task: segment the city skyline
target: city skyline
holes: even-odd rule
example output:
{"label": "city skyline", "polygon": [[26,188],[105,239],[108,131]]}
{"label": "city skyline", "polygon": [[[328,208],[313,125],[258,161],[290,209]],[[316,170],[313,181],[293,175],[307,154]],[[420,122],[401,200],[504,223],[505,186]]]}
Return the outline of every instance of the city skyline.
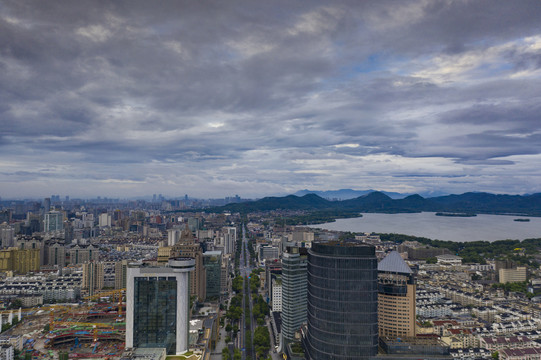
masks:
{"label": "city skyline", "polygon": [[5,1],[0,7],[0,198],[41,198],[55,194],[83,199],[98,195],[119,198],[147,196],[158,192],[167,197],[217,198],[237,194],[244,198],[291,194],[298,190],[367,189],[405,193],[463,193],[469,191],[512,194],[541,193],[541,128],[539,95],[541,91],[541,4],[537,1],[418,1],[398,2],[243,2],[149,3],[137,2]]}

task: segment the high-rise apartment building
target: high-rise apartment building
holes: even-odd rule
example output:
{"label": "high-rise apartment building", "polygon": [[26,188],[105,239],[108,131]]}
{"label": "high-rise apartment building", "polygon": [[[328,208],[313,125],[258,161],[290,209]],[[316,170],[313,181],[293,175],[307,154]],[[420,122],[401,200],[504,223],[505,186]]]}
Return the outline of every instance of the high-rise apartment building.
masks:
{"label": "high-rise apartment building", "polygon": [[127,280],[127,269],[129,261],[127,260],[122,260],[115,263],[115,289],[121,289],[126,288]]}
{"label": "high-rise apartment building", "polygon": [[106,213],[103,213],[99,215],[98,219],[99,227],[102,228],[107,227],[111,227],[112,223],[112,217],[110,214]]}
{"label": "high-rise apartment building", "polygon": [[60,243],[56,242],[47,247],[47,254],[48,256],[47,261],[48,265],[56,266],[62,269],[66,264],[66,251],[64,245]]}
{"label": "high-rise apartment building", "polygon": [[222,257],[221,272],[221,279],[220,283],[221,287],[221,293],[226,295],[229,291],[231,282],[229,275],[229,271],[230,265],[229,266],[230,259],[230,255],[225,255]]}
{"label": "high-rise apartment building", "polygon": [[13,226],[6,223],[2,223],[4,224],[0,224],[0,246],[4,248],[12,247],[14,244],[15,235],[15,231]]}
{"label": "high-rise apartment building", "polygon": [[198,242],[197,242],[187,225],[184,231],[183,230],[180,236],[179,242],[171,248],[170,257],[174,258],[179,257],[184,257],[193,258],[195,261],[195,270],[190,275],[190,295],[196,295],[199,301],[204,301],[206,297],[206,273],[203,262],[203,250]]}
{"label": "high-rise apartment building", "polygon": [[351,242],[335,242],[326,243],[314,242],[308,253],[307,280],[307,329],[304,335],[305,355],[307,360],[340,359],[369,359],[377,355],[378,341],[377,304],[378,289],[377,278],[377,261],[374,247],[369,245]]}
{"label": "high-rise apartment building", "polygon": [[42,219],[41,215],[28,212],[26,217],[25,226],[25,231],[27,235],[31,235],[35,232],[39,232],[42,228]]}
{"label": "high-rise apartment building", "polygon": [[172,247],[170,246],[166,246],[164,247],[160,247],[158,248],[158,252],[157,261],[158,265],[163,265],[167,264],[170,257],[171,257],[171,253]]}
{"label": "high-rise apartment building", "polygon": [[117,209],[113,211],[112,215],[112,219],[113,223],[115,226],[119,226],[121,221],[123,217],[123,215],[122,210]]}
{"label": "high-rise apartment building", "polygon": [[104,285],[104,264],[99,262],[95,262],[91,261],[93,262],[84,263],[83,268],[82,289],[86,290],[90,296],[91,296],[103,289]]}
{"label": "high-rise apartment building", "polygon": [[15,247],[19,249],[38,249],[42,248],[43,244],[42,238],[40,237],[24,237],[22,238],[18,238],[15,240],[14,247]]}
{"label": "high-rise apartment building", "polygon": [[379,336],[395,339],[415,336],[416,314],[416,286],[413,272],[397,251],[393,251],[386,256],[378,265],[378,320]]}
{"label": "high-rise apartment building", "polygon": [[0,271],[13,271],[18,274],[24,274],[31,272],[39,271],[40,267],[40,248],[28,249],[8,248],[10,249],[0,250]]}
{"label": "high-rise apartment building", "polygon": [[41,214],[49,212],[51,208],[51,199],[49,198],[44,198],[44,200],[42,204],[43,206],[43,213]]}
{"label": "high-rise apartment building", "polygon": [[224,238],[224,254],[231,254],[235,252],[235,247],[237,236],[237,228],[235,227],[223,227],[222,231]]}
{"label": "high-rise apartment building", "polygon": [[193,258],[171,258],[167,267],[158,267],[139,265],[129,265],[127,283],[126,342],[126,348],[166,348],[168,354],[182,354],[188,350],[189,308],[189,273],[194,271],[195,263]]}
{"label": "high-rise apartment building", "polygon": [[69,248],[68,252],[70,259],[70,264],[82,264],[86,262],[93,261],[99,261],[99,247],[92,245],[76,245]]}
{"label": "high-rise apartment building", "polygon": [[282,312],[282,279],[279,277],[277,277],[272,279],[271,291],[272,295],[271,298],[272,308],[271,308],[273,312]]}
{"label": "high-rise apartment building", "polygon": [[15,359],[15,350],[13,345],[8,342],[2,342],[0,345],[0,359],[12,360]]}
{"label": "high-rise apartment building", "polygon": [[167,230],[168,234],[168,241],[167,246],[171,247],[172,246],[173,246],[179,242],[181,233],[182,232],[181,229],[177,228],[172,228]]}
{"label": "high-rise apartment building", "polygon": [[306,321],[307,301],[307,248],[288,247],[283,254],[281,262],[282,266],[282,300],[281,313],[282,326],[281,330],[282,342],[282,350],[287,343],[294,341],[294,333],[300,329],[302,323]]}

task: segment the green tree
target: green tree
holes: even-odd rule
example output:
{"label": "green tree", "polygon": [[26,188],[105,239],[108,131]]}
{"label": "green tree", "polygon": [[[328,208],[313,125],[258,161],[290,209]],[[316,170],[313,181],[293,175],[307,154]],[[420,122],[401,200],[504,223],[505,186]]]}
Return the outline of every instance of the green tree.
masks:
{"label": "green tree", "polygon": [[242,288],[243,286],[244,280],[242,276],[238,276],[234,278],[232,282],[232,289],[237,293],[238,293],[242,292]]}
{"label": "green tree", "polygon": [[21,300],[20,299],[16,299],[11,302],[10,307],[12,309],[18,309],[22,307],[23,305]]}
{"label": "green tree", "polygon": [[267,355],[270,348],[270,336],[267,327],[262,326],[258,326],[254,333],[254,344],[256,352],[256,358],[258,359],[263,358]]}
{"label": "green tree", "polygon": [[251,275],[250,282],[250,288],[251,292],[255,294],[259,288],[260,284],[260,277],[256,274],[252,273]]}
{"label": "green tree", "polygon": [[262,273],[263,271],[264,273],[264,269],[262,268],[256,268],[258,269],[254,269],[252,272],[252,274],[256,274],[258,275]]}
{"label": "green tree", "polygon": [[222,350],[222,360],[230,360],[231,358],[230,352],[228,348],[226,347],[225,346]]}

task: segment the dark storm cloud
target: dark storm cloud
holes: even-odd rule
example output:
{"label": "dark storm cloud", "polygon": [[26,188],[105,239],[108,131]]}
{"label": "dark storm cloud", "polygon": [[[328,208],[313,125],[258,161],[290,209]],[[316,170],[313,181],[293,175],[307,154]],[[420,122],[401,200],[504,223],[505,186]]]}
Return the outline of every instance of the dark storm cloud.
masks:
{"label": "dark storm cloud", "polygon": [[460,53],[477,46],[480,42],[485,46],[510,40],[530,34],[535,36],[541,28],[538,17],[541,12],[541,4],[537,1],[520,1],[516,3],[505,1],[462,1],[458,2],[438,1],[426,1],[422,7],[425,15],[408,28],[399,39],[404,41],[393,42],[393,45],[401,44],[405,51],[411,45],[417,47],[421,43],[431,47],[440,47],[445,51],[451,53]]}
{"label": "dark storm cloud", "polygon": [[483,154],[473,155],[472,158],[494,158],[503,157],[509,155],[509,150],[512,149],[514,154],[537,154],[541,152],[541,134],[537,134],[524,136],[504,133],[500,132],[486,131],[488,132],[468,135],[461,139],[456,139],[456,142],[459,147],[461,143],[470,144],[474,143],[477,148],[484,148],[491,152],[490,156]]}
{"label": "dark storm cloud", "polygon": [[[513,167],[518,177],[534,176],[529,170],[539,161],[539,111],[541,40],[541,2],[467,1],[317,2],[232,2],[210,1],[191,2],[95,1],[7,1],[0,6],[0,139],[2,173],[40,177],[42,163],[57,179],[84,178],[105,183],[109,192],[118,184],[141,183],[139,193],[158,186],[173,192],[181,184],[196,193],[201,185],[216,195],[222,189],[250,191],[249,195],[292,191],[301,188],[376,187],[389,190],[425,190],[434,185],[429,179],[478,175],[482,189],[532,191],[532,182],[510,177],[498,187],[485,178]],[[77,185],[62,184],[64,189],[76,189]],[[426,180],[415,183],[416,173]],[[400,175],[402,184],[391,180]]]}
{"label": "dark storm cloud", "polygon": [[526,103],[519,106],[512,104],[507,105],[505,104],[476,104],[469,108],[451,111],[442,115],[442,122],[453,124],[462,123],[476,125],[499,124],[506,124],[510,131],[518,131],[528,133],[541,127],[540,119],[541,109],[541,104],[537,103]]}

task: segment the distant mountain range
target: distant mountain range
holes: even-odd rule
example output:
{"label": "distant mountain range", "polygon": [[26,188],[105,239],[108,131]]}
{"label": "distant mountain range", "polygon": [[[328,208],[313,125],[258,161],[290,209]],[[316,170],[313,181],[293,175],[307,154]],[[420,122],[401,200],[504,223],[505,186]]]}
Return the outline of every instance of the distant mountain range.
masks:
{"label": "distant mountain range", "polygon": [[458,195],[449,195],[426,198],[416,194],[396,199],[382,192],[373,191],[354,198],[338,201],[331,201],[313,193],[309,193],[302,196],[290,195],[283,197],[267,197],[254,201],[226,205],[221,209],[239,212],[245,212],[279,210],[329,210],[386,213],[396,213],[419,212],[425,211],[434,212],[475,213],[496,214],[505,214],[541,216],[541,193],[529,195],[497,195],[486,193],[471,192]]}
{"label": "distant mountain range", "polygon": [[[372,189],[370,190],[354,190],[350,189],[330,190],[324,191],[312,190],[308,190],[306,189],[295,192],[293,195],[301,197],[307,194],[315,194],[323,198],[330,200],[342,200],[353,199],[377,191]],[[383,191],[381,192],[393,199],[401,199],[414,194],[410,193],[406,193],[390,192]],[[447,193],[439,192],[429,192],[418,194],[424,197],[430,197],[447,195]]]}
{"label": "distant mountain range", "polygon": [[[295,192],[297,193],[292,194],[299,197],[309,194],[315,194],[325,199],[332,200],[342,200],[353,199],[376,191],[374,190],[354,190],[350,189],[330,190],[325,191],[309,190],[306,189]],[[399,199],[405,197],[411,194],[405,194],[394,192],[381,192],[393,199]]]}

